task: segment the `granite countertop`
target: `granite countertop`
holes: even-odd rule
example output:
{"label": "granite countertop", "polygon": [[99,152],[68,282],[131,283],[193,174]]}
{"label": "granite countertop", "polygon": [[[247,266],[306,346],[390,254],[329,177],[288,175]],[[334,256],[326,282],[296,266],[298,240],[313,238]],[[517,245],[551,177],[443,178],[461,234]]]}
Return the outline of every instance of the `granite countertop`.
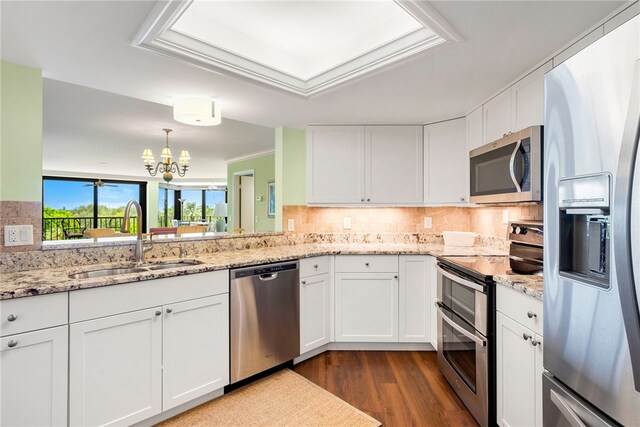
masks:
{"label": "granite countertop", "polygon": [[516,274],[514,275],[510,275],[494,276],[494,279],[497,284],[509,287],[543,301],[543,276],[537,275],[520,275]]}
{"label": "granite countertop", "polygon": [[[451,255],[506,255],[490,247],[450,247],[440,244],[401,244],[350,243],[346,244],[302,244],[210,253],[187,258],[199,260],[202,264],[182,266],[168,269],[84,279],[70,279],[68,274],[105,268],[134,266],[133,262],[113,264],[98,264],[70,267],[35,270],[3,274],[0,286],[0,300],[92,288],[217,270],[325,255],[352,254],[388,254],[392,255],[413,254],[420,254],[436,256]],[[505,276],[497,279],[498,283],[509,286],[540,298],[542,294],[541,278],[539,288],[530,288],[528,284],[531,278],[527,276]],[[150,260],[147,264],[178,260],[175,258]]]}

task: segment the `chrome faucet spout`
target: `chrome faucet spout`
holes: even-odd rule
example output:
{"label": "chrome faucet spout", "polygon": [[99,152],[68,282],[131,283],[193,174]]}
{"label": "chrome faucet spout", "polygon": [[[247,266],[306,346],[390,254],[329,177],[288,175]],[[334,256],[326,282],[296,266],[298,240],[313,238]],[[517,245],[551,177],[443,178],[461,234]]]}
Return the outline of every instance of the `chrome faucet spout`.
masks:
{"label": "chrome faucet spout", "polygon": [[134,251],[135,262],[139,264],[144,263],[144,252],[151,248],[144,248],[143,243],[141,222],[142,216],[142,210],[140,204],[134,199],[128,201],[123,214],[123,222],[121,228],[122,233],[130,233],[130,218],[132,205],[135,207],[138,220],[137,235]]}

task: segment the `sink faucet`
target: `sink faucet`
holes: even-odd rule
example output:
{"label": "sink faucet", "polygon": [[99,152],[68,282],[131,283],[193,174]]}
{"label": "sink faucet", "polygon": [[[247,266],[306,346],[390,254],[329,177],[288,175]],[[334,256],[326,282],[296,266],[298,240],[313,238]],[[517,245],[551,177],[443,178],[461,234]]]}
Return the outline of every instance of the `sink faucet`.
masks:
{"label": "sink faucet", "polygon": [[130,221],[131,207],[135,205],[138,220],[137,235],[134,252],[134,256],[136,264],[142,264],[144,261],[144,253],[152,247],[144,248],[144,241],[142,237],[142,229],[141,225],[142,215],[142,210],[140,204],[134,199],[128,201],[124,211],[124,216],[121,228],[122,233],[130,233]]}

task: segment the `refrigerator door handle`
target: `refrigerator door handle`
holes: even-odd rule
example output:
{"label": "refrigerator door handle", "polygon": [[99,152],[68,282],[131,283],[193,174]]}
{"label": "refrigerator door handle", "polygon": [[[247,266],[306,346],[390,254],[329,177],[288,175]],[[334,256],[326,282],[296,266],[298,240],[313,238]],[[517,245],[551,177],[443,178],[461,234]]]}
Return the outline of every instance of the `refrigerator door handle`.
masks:
{"label": "refrigerator door handle", "polygon": [[634,282],[631,224],[632,220],[632,205],[634,170],[638,152],[638,146],[640,135],[640,58],[635,64],[631,94],[621,147],[614,193],[614,216],[613,214],[615,262],[618,290],[629,349],[635,389],[640,392],[640,314],[637,291]]}
{"label": "refrigerator door handle", "polygon": [[550,390],[550,396],[551,400],[554,404],[564,416],[569,423],[573,427],[586,427],[586,425],[579,417],[571,408],[567,403],[555,390]]}

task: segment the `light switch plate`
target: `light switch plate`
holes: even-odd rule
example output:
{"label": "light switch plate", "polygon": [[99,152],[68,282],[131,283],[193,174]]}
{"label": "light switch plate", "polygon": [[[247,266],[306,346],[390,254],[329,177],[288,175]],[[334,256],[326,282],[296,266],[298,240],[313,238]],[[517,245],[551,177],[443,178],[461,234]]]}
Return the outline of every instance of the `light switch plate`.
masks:
{"label": "light switch plate", "polygon": [[295,227],[294,226],[294,219],[288,219],[287,221],[287,225],[288,231],[294,231]]}
{"label": "light switch plate", "polygon": [[432,228],[432,217],[424,217],[424,227],[425,229],[429,229]]}
{"label": "light switch plate", "polygon": [[16,246],[33,245],[33,225],[13,225],[11,226],[4,226],[4,246]]}
{"label": "light switch plate", "polygon": [[344,217],[343,220],[343,228],[346,229],[351,229],[351,218],[349,217]]}

